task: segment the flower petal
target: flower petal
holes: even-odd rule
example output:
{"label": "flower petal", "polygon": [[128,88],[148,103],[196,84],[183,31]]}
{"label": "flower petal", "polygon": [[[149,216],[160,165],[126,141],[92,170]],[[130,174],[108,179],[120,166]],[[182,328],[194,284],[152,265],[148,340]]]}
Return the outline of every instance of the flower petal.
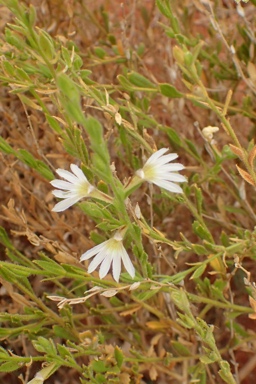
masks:
{"label": "flower petal", "polygon": [[105,248],[100,252],[99,252],[91,262],[88,268],[88,273],[90,273],[94,271],[101,263],[104,259],[106,257],[108,257],[109,252]]}
{"label": "flower petal", "polygon": [[55,189],[57,190],[53,190],[52,193],[55,197],[64,199],[73,197],[78,196],[76,192],[72,191],[67,191],[59,190]]}
{"label": "flower petal", "polygon": [[158,172],[166,171],[170,172],[182,170],[185,168],[182,164],[178,163],[167,163],[169,164],[165,164],[160,167],[159,166]]}
{"label": "flower petal", "polygon": [[83,261],[87,260],[94,256],[98,253],[102,251],[106,246],[106,244],[110,241],[108,240],[100,244],[85,252],[80,258],[80,262]]}
{"label": "flower petal", "polygon": [[115,252],[109,252],[105,257],[101,264],[99,271],[99,276],[101,279],[105,277],[109,271],[110,269],[111,264],[113,260],[114,259],[112,258],[117,256],[113,253]]}
{"label": "flower petal", "polygon": [[75,175],[68,171],[63,169],[57,169],[56,172],[59,176],[72,183],[73,184],[77,183],[78,181],[77,177]]}
{"label": "flower petal", "polygon": [[186,182],[187,180],[185,176],[175,173],[164,173],[163,175],[159,175],[155,178],[154,183],[157,179],[157,181],[162,180],[177,182]]}
{"label": "flower petal", "polygon": [[162,188],[167,190],[171,192],[178,193],[183,193],[183,192],[182,188],[178,185],[169,181],[161,180],[157,180],[153,183],[155,184]]}
{"label": "flower petal", "polygon": [[125,248],[123,248],[121,257],[125,268],[131,277],[134,278],[135,274],[135,269]]}
{"label": "flower petal", "polygon": [[76,196],[69,198],[63,200],[59,202],[53,207],[52,211],[55,212],[61,212],[65,210],[76,203],[80,200],[80,196],[79,198],[76,194]]}
{"label": "flower petal", "polygon": [[120,253],[116,253],[113,258],[112,267],[112,271],[114,280],[118,282],[119,282],[120,275],[121,271],[121,257]]}
{"label": "flower petal", "polygon": [[[152,162],[152,161],[149,162],[149,161],[144,165],[147,165],[154,166],[154,165],[158,167],[162,165],[166,164],[176,159],[179,156],[175,153],[173,153],[161,157]],[[151,160],[150,158],[148,159]]]}
{"label": "flower petal", "polygon": [[83,172],[77,165],[73,164],[71,164],[70,167],[72,171],[77,177],[80,181],[86,181],[88,182],[86,177]]}
{"label": "flower petal", "polygon": [[148,164],[152,164],[154,162],[165,153],[168,151],[168,148],[163,148],[153,153],[149,158],[145,164],[145,165]]}
{"label": "flower petal", "polygon": [[69,182],[57,179],[53,180],[49,183],[54,187],[60,189],[69,190],[73,189],[73,190],[77,188],[76,185]]}

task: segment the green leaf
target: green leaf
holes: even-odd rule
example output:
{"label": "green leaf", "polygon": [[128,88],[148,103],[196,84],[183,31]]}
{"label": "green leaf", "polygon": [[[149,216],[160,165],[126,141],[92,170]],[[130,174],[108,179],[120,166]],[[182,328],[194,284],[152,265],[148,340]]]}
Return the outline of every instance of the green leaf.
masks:
{"label": "green leaf", "polygon": [[130,82],[137,87],[142,88],[151,89],[155,90],[155,85],[146,78],[140,74],[136,72],[132,72],[128,74],[127,77]]}
{"label": "green leaf", "polygon": [[0,262],[0,270],[2,273],[6,273],[9,277],[10,278],[15,278],[15,279],[19,278],[19,279],[24,277],[25,278],[31,275],[31,269],[17,264],[13,264],[8,262]]}
{"label": "green leaf", "polygon": [[156,0],[156,2],[157,6],[162,14],[168,18],[171,18],[172,17],[172,13],[170,8],[170,4],[164,0]]}
{"label": "green leaf", "polygon": [[24,149],[19,149],[18,154],[19,154],[19,158],[26,164],[30,166],[32,168],[36,168],[36,161],[37,161],[31,153]]}
{"label": "green leaf", "polygon": [[47,165],[43,162],[42,161],[35,158],[33,156],[31,153],[24,149],[19,149],[17,156],[19,159],[29,166],[34,169],[45,178],[48,180],[52,180],[55,178],[53,174]]}
{"label": "green leaf", "polygon": [[71,265],[67,264],[62,264],[63,268],[65,269],[67,273],[71,274],[78,279],[79,277],[80,276],[83,280],[85,276],[85,270],[81,267],[82,268],[75,267]]}
{"label": "green leaf", "polygon": [[101,59],[105,59],[104,58],[106,55],[106,51],[100,47],[95,47],[94,50],[95,55]]}
{"label": "green leaf", "polygon": [[154,289],[150,290],[143,292],[138,293],[136,296],[137,299],[143,301],[143,302],[146,301],[157,294],[159,291],[159,289]]}
{"label": "green leaf", "polygon": [[171,23],[172,26],[175,34],[178,34],[180,30],[179,25],[179,23],[176,17],[174,17],[171,7],[172,2],[171,4],[170,0],[156,0],[156,3],[161,13],[169,19],[170,19]]}
{"label": "green leaf", "polygon": [[117,362],[118,367],[121,368],[124,358],[122,350],[117,346],[115,348],[114,355]]}
{"label": "green leaf", "polygon": [[0,136],[0,150],[5,153],[8,154],[13,154],[13,155],[17,156],[17,152],[6,142],[4,138]]}
{"label": "green leaf", "polygon": [[35,260],[34,263],[43,269],[42,273],[53,276],[59,276],[64,277],[66,274],[66,272],[64,268],[55,262],[54,261],[48,262],[50,261],[39,260]]}
{"label": "green leaf", "polygon": [[[16,336],[20,334],[20,330],[16,328],[10,328],[4,327],[6,328],[0,327],[0,336],[1,340],[7,339],[11,337]],[[23,329],[22,333],[25,334],[24,329]],[[6,360],[5,358],[4,360]]]}
{"label": "green leaf", "polygon": [[34,6],[30,4],[29,7],[29,15],[28,13],[29,20],[29,24],[33,27],[35,25],[36,21],[36,10]]}
{"label": "green leaf", "polygon": [[90,238],[95,244],[99,244],[107,240],[105,239],[107,238],[105,238],[97,232],[95,231],[91,231],[90,234]]}
{"label": "green leaf", "polygon": [[226,159],[230,160],[230,159],[232,160],[236,158],[237,158],[237,154],[236,156],[231,150],[229,145],[224,145],[223,149],[222,150],[222,156]]}
{"label": "green leaf", "polygon": [[55,118],[49,115],[45,114],[46,119],[48,123],[53,130],[60,135],[64,134],[63,133],[63,130]]}
{"label": "green leaf", "polygon": [[80,93],[78,87],[73,80],[69,78],[66,74],[62,73],[57,76],[57,85],[61,93],[61,100],[66,112],[70,118],[79,123],[82,124],[84,123],[85,119],[81,106],[80,97]]}
{"label": "green leaf", "polygon": [[10,249],[13,249],[14,247],[9,239],[9,238],[4,228],[2,227],[0,227],[0,243],[4,245],[6,247]]}
{"label": "green leaf", "polygon": [[190,304],[186,294],[183,289],[176,289],[176,290],[171,292],[171,297],[175,305],[181,310],[186,313],[189,313],[190,315]]}
{"label": "green leaf", "polygon": [[[97,384],[106,384],[107,382],[106,383],[106,379],[105,375],[101,374],[102,373],[97,373],[95,376],[96,381],[94,382]],[[85,383],[84,381],[82,384],[85,384]],[[87,381],[86,383],[86,384],[87,384]]]}
{"label": "green leaf", "polygon": [[68,67],[69,68],[73,67],[72,66],[71,55],[71,53],[66,47],[62,46],[61,47],[61,54],[63,59],[65,63]]}
{"label": "green leaf", "polygon": [[95,372],[100,373],[104,373],[108,371],[108,366],[106,366],[105,362],[101,360],[93,360],[92,364],[91,365],[92,368]]}
{"label": "green leaf", "polygon": [[230,245],[230,241],[229,237],[223,229],[220,237],[221,243],[221,244],[226,247],[228,247]]}
{"label": "green leaf", "polygon": [[184,59],[185,67],[190,68],[194,63],[194,58],[191,52],[189,51],[187,51],[184,56]]}
{"label": "green leaf", "polygon": [[176,353],[180,356],[182,356],[186,357],[191,356],[191,353],[188,348],[181,343],[182,342],[175,341],[171,341],[172,348],[173,348]]}
{"label": "green leaf", "polygon": [[16,74],[17,78],[28,83],[28,84],[32,84],[31,79],[25,71],[21,68],[18,68],[17,66],[16,70]]}
{"label": "green leaf", "polygon": [[41,353],[45,353],[50,356],[55,356],[57,355],[57,351],[54,343],[52,339],[47,339],[43,337],[39,336],[37,339],[32,341],[34,347],[37,351]]}
{"label": "green leaf", "polygon": [[67,152],[73,156],[74,157],[79,157],[83,163],[84,162],[87,166],[88,162],[88,152],[82,134],[81,129],[75,126],[74,127],[70,127],[66,129],[67,136],[66,134],[64,137],[63,144]]}
{"label": "green leaf", "polygon": [[37,104],[33,101],[34,100],[28,97],[23,94],[19,94],[19,97],[21,101],[29,107],[36,110],[42,111],[42,108]]}
{"label": "green leaf", "polygon": [[180,138],[178,134],[174,129],[170,127],[166,127],[166,132],[171,142],[179,146],[181,146],[182,143]]}
{"label": "green leaf", "polygon": [[185,141],[188,147],[193,154],[199,159],[200,159],[200,156],[197,150],[197,149],[193,143],[193,142],[187,139],[185,139]]}
{"label": "green leaf", "polygon": [[192,317],[186,314],[183,314],[179,312],[177,312],[179,318],[176,319],[177,323],[178,323],[184,327],[185,328],[189,329],[193,329],[195,326],[195,322]]}
{"label": "green leaf", "polygon": [[14,361],[11,361],[4,363],[0,366],[0,372],[12,372],[21,368],[23,364],[19,362],[16,361],[14,357],[13,360]]}
{"label": "green leaf", "polygon": [[221,368],[219,372],[218,372],[220,376],[226,383],[231,384],[236,384],[236,381],[233,376],[231,372],[229,363],[226,361],[222,360],[219,364]]}
{"label": "green leaf", "polygon": [[208,253],[206,249],[202,245],[198,244],[191,244],[191,247],[194,252],[198,255],[206,255]]}
{"label": "green leaf", "polygon": [[80,69],[83,65],[83,61],[81,57],[77,54],[75,52],[73,62],[73,69],[76,71],[80,70]]}
{"label": "green leaf", "polygon": [[41,50],[48,60],[52,60],[55,56],[56,55],[53,41],[51,37],[48,33],[41,29],[39,31],[39,36],[38,43]]}
{"label": "green leaf", "polygon": [[121,225],[119,221],[114,218],[113,212],[111,212],[104,206],[99,203],[89,202],[91,201],[86,201],[79,204],[80,207],[85,214],[93,218],[98,219],[106,219],[112,223],[113,224],[117,225]]}
{"label": "green leaf", "polygon": [[65,340],[77,341],[72,332],[69,332],[68,328],[65,328],[60,326],[54,325],[56,326],[53,326],[54,333],[56,336],[61,338]]}
{"label": "green leaf", "polygon": [[98,145],[102,145],[104,143],[103,134],[103,129],[101,124],[98,120],[93,117],[90,117],[85,120],[84,128],[90,137],[90,139],[93,147],[94,145],[96,149]]}
{"label": "green leaf", "polygon": [[190,278],[190,280],[192,280],[198,278],[203,274],[205,270],[207,265],[205,264],[201,264],[203,265],[199,266],[199,268],[197,268]]}
{"label": "green leaf", "polygon": [[204,355],[201,355],[200,357],[200,361],[204,364],[206,365],[214,363],[215,361],[211,356],[211,350],[207,349],[208,351],[208,353]]}
{"label": "green leaf", "polygon": [[20,38],[18,38],[16,34],[12,32],[9,28],[5,28],[5,38],[6,42],[15,47],[19,50],[22,51],[24,47],[24,41]]}
{"label": "green leaf", "polygon": [[15,77],[15,70],[13,66],[11,65],[9,61],[5,60],[2,62],[2,66],[4,71],[5,72],[11,77]]}
{"label": "green leaf", "polygon": [[74,360],[74,358],[70,351],[65,345],[57,344],[57,348],[59,353],[62,358],[66,358],[67,357],[72,360]]}
{"label": "green leaf", "polygon": [[193,268],[191,268],[184,271],[177,273],[172,276],[168,277],[169,278],[163,281],[167,281],[176,285],[185,280],[183,279],[192,272],[190,271],[193,271]]}
{"label": "green leaf", "polygon": [[197,209],[200,216],[202,215],[202,211],[203,197],[201,189],[199,188],[195,185],[194,184],[194,188],[196,200]]}
{"label": "green leaf", "polygon": [[6,360],[7,357],[11,357],[10,356],[8,353],[5,348],[1,347],[0,348],[0,360]]}
{"label": "green leaf", "polygon": [[135,91],[134,86],[122,75],[118,75],[117,78],[119,82],[122,86],[125,89],[123,90],[131,91]]}
{"label": "green leaf", "polygon": [[95,82],[90,79],[89,78],[89,77],[92,73],[92,71],[83,69],[83,70],[80,71],[80,75],[84,82],[88,85],[95,84]]}
{"label": "green leaf", "polygon": [[90,138],[92,148],[94,152],[92,159],[95,170],[100,171],[100,175],[104,181],[108,182],[112,177],[112,175],[109,164],[110,164],[110,159],[107,144],[103,136],[103,129],[99,121],[92,117],[88,117],[84,123],[84,127]]}
{"label": "green leaf", "polygon": [[208,384],[207,380],[207,376],[205,368],[205,366],[203,363],[199,362],[199,363],[188,368],[190,369],[188,370],[191,376],[191,382],[194,382],[200,384]]}
{"label": "green leaf", "polygon": [[211,243],[212,243],[212,237],[209,231],[204,227],[196,220],[195,220],[192,225],[192,226],[194,233],[198,235],[202,240],[206,240]]}
{"label": "green leaf", "polygon": [[159,84],[159,87],[161,94],[167,97],[172,98],[179,98],[183,97],[183,94],[178,91],[175,87],[169,84],[165,83],[161,84]]}

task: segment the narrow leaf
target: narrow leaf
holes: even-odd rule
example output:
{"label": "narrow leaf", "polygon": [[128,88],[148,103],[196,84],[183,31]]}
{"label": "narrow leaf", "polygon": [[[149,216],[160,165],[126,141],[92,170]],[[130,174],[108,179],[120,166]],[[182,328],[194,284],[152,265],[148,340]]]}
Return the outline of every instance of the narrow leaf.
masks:
{"label": "narrow leaf", "polygon": [[255,184],[253,179],[250,174],[242,169],[237,165],[236,166],[238,171],[242,178],[250,184],[254,186],[255,186]]}
{"label": "narrow leaf", "polygon": [[159,86],[161,94],[167,97],[172,98],[179,98],[183,97],[183,94],[178,91],[175,87],[169,84],[165,83],[161,84],[159,84]]}

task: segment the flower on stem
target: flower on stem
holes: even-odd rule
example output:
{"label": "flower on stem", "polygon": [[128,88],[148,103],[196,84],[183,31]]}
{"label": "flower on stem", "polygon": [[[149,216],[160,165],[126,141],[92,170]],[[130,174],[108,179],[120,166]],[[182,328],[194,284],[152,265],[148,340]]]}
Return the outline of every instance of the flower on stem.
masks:
{"label": "flower on stem", "polygon": [[57,212],[61,212],[65,210],[76,203],[80,200],[89,196],[94,197],[107,202],[111,202],[112,198],[97,189],[89,183],[86,177],[81,169],[75,164],[71,164],[70,167],[72,172],[62,169],[57,169],[56,171],[59,176],[67,181],[56,179],[50,182],[53,187],[58,188],[52,191],[53,195],[58,198],[64,199],[55,205],[52,211]]}
{"label": "flower on stem", "polygon": [[135,274],[135,270],[133,265],[127,252],[124,247],[122,240],[123,240],[123,235],[121,231],[117,231],[113,237],[106,241],[94,247],[86,252],[81,256],[80,261],[84,261],[94,257],[90,263],[88,269],[88,273],[92,273],[100,265],[99,273],[99,277],[102,279],[106,276],[110,269],[112,263],[112,270],[113,278],[118,282],[120,277],[121,269],[121,260],[123,263],[125,268],[131,277],[134,278]]}
{"label": "flower on stem", "polygon": [[168,148],[162,148],[151,155],[144,165],[143,168],[136,171],[136,175],[141,179],[147,181],[156,185],[171,192],[177,193],[181,193],[183,192],[180,186],[175,183],[186,182],[187,180],[184,176],[177,173],[177,171],[184,169],[183,165],[179,163],[169,163],[178,157],[178,155],[174,153],[164,155],[168,150]]}

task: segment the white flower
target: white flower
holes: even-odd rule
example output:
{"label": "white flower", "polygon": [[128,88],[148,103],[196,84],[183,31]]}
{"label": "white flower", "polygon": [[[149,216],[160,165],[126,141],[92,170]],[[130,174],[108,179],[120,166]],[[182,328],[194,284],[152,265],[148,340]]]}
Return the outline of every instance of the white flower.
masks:
{"label": "white flower", "polygon": [[61,169],[57,169],[56,171],[58,175],[67,181],[60,180],[56,179],[50,182],[53,187],[58,188],[52,192],[54,196],[60,198],[64,200],[56,204],[52,210],[52,211],[56,212],[60,212],[65,210],[71,206],[76,203],[81,199],[90,195],[95,189],[88,181],[82,170],[75,164],[71,164],[70,166],[72,173],[68,171]]}
{"label": "white flower", "polygon": [[56,371],[58,367],[56,364],[57,363],[51,363],[47,366],[46,366],[38,372],[36,374],[33,379],[28,382],[27,384],[43,384],[45,381],[47,379]]}
{"label": "white flower", "polygon": [[135,270],[129,256],[122,243],[123,237],[121,232],[117,232],[114,236],[108,240],[94,247],[86,252],[81,256],[80,261],[87,260],[95,256],[93,260],[91,261],[88,269],[88,273],[92,273],[100,264],[99,275],[101,279],[105,277],[109,271],[112,263],[112,271],[114,279],[118,282],[120,277],[121,269],[121,259],[123,263],[125,268],[133,279],[135,275]]}
{"label": "white flower", "polygon": [[177,171],[184,169],[183,165],[179,163],[173,163],[171,164],[169,163],[178,157],[178,155],[174,153],[164,155],[168,150],[168,148],[162,148],[153,154],[146,162],[142,169],[136,170],[136,175],[140,178],[144,180],[154,184],[171,192],[178,193],[183,193],[182,189],[175,183],[180,182],[186,182],[187,180],[184,176],[177,173]]}

